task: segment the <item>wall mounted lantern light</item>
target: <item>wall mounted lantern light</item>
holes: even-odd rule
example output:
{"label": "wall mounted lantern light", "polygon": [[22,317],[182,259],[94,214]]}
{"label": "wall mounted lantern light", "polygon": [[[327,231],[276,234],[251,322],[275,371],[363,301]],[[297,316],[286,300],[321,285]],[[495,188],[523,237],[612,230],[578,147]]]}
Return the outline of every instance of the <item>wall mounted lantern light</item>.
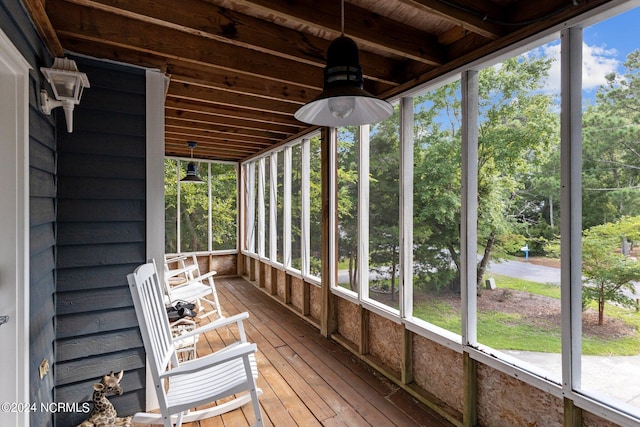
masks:
{"label": "wall mounted lantern light", "polygon": [[187,183],[203,183],[203,180],[197,176],[196,168],[196,164],[193,160],[193,150],[198,144],[194,141],[188,141],[187,143],[191,150],[191,161],[188,163],[186,176],[180,180],[180,182]]}
{"label": "wall mounted lantern light", "polygon": [[47,115],[51,114],[51,110],[57,107],[62,106],[64,110],[67,128],[70,134],[73,130],[73,110],[75,105],[79,104],[84,88],[90,87],[87,75],[78,71],[75,61],[65,58],[55,58],[54,62],[51,68],[41,67],[41,71],[51,85],[55,99],[51,99],[45,89],[41,89],[41,109]]}
{"label": "wall mounted lantern light", "polygon": [[294,115],[296,119],[306,123],[333,127],[368,124],[384,120],[394,112],[391,104],[374,96],[363,89],[363,79],[362,68],[359,63],[359,55],[356,43],[344,35],[344,0],[342,0],[342,15],[341,28],[342,34],[330,44],[327,53],[327,64],[324,70],[324,80],[323,91],[317,98],[298,109]]}

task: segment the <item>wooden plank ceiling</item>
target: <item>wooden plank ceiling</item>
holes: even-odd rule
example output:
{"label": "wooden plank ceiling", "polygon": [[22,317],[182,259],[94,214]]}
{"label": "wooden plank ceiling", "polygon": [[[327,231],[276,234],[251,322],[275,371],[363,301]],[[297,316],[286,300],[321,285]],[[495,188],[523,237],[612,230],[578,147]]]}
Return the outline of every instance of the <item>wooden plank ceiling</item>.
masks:
{"label": "wooden plank ceiling", "polygon": [[[340,35],[341,6],[337,0],[22,0],[53,55],[58,57],[70,52],[163,70],[170,79],[166,100],[166,155],[189,157],[188,140],[199,143],[193,157],[237,161],[247,158],[313,129],[293,117],[295,110],[321,92],[325,53],[331,41]],[[345,7],[344,33],[357,42],[365,78],[365,89],[381,97],[390,97],[445,72],[609,1],[607,0],[542,0],[538,1],[502,0],[347,0]]]}

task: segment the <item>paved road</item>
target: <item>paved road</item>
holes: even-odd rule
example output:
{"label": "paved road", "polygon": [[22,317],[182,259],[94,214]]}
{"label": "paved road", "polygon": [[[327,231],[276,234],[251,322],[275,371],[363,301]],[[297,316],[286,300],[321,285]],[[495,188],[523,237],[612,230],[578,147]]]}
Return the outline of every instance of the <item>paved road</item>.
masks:
{"label": "paved road", "polygon": [[536,282],[543,283],[555,284],[559,285],[561,281],[560,276],[560,269],[558,268],[542,266],[528,262],[516,261],[495,262],[491,261],[488,266],[487,270],[494,273]]}
{"label": "paved road", "polygon": [[[494,273],[540,283],[560,285],[561,281],[559,268],[550,267],[534,264],[530,262],[516,261],[495,262],[491,261],[488,266],[487,270]],[[625,289],[623,292],[627,297],[634,299],[640,298],[640,295],[634,294],[630,291]],[[636,290],[639,289],[638,283],[635,283]]]}

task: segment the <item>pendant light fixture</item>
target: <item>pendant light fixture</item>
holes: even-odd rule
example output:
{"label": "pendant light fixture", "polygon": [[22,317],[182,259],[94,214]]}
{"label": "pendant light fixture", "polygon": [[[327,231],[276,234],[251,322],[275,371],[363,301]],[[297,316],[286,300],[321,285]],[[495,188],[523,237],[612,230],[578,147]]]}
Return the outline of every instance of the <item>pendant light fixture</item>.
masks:
{"label": "pendant light fixture", "polygon": [[180,180],[180,182],[189,183],[203,183],[204,181],[197,176],[196,169],[196,165],[193,161],[193,150],[198,144],[194,141],[188,141],[187,143],[191,150],[191,161],[188,163],[186,176]]}
{"label": "pendant light fixture", "polygon": [[369,124],[384,120],[393,113],[393,107],[386,101],[378,98],[363,89],[363,79],[362,68],[359,63],[359,55],[356,43],[351,38],[344,36],[344,0],[341,0],[341,36],[334,40],[330,45],[327,52],[327,64],[324,70],[324,80],[323,91],[317,98],[298,109],[295,114],[295,118],[303,122],[316,125],[337,127],[344,126]]}

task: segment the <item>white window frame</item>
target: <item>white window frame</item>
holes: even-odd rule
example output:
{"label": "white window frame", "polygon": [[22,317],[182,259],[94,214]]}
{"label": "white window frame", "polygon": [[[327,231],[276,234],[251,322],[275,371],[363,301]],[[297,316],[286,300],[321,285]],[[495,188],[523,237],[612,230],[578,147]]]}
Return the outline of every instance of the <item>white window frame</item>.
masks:
{"label": "white window frame", "polygon": [[278,158],[277,160],[279,150],[275,150],[270,156],[269,167],[269,179],[270,181],[269,196],[269,258],[271,262],[277,265],[277,249],[278,251],[277,242],[277,189],[278,181],[277,176]]}
{"label": "white window frame", "polygon": [[[247,192],[245,208],[247,221],[246,226],[246,234],[250,236],[252,224],[249,220],[254,214],[253,221],[257,221],[256,239],[254,245],[247,244],[241,248],[244,254],[254,255],[271,265],[280,266],[294,276],[304,278],[311,283],[319,285],[319,277],[310,275],[311,235],[310,231],[311,181],[310,175],[311,161],[311,139],[319,136],[317,131],[301,138],[279,147],[261,157],[248,160],[241,165],[247,177],[244,187]],[[292,267],[292,193],[292,178],[293,172],[292,165],[293,147],[300,145],[301,151],[301,221],[300,228],[301,270]],[[284,263],[277,262],[277,241],[278,231],[276,227],[278,215],[277,211],[278,159],[279,152],[283,153],[284,170],[283,181],[283,249],[282,247]],[[267,216],[265,204],[265,195],[266,182],[270,184],[269,199],[269,211]],[[267,220],[269,224],[269,246],[267,254],[264,236]],[[257,185],[257,191],[249,190],[251,185]],[[266,170],[266,158],[269,159],[269,171]]]}
{"label": "white window frame", "polygon": [[265,157],[258,159],[258,195],[257,193],[258,201],[258,256],[264,260],[266,257],[266,224],[265,213],[266,208],[265,206],[266,172]]}
{"label": "white window frame", "polygon": [[283,209],[283,234],[282,238],[283,246],[282,251],[284,269],[291,269],[292,256],[291,243],[292,241],[291,236],[292,226],[291,222],[292,194],[292,145],[288,145],[283,148],[284,161],[283,182],[283,199],[282,203]]}
{"label": "white window frame", "polygon": [[310,213],[311,199],[310,195],[311,181],[310,177],[311,161],[310,152],[311,154],[311,146],[310,138],[303,138],[301,144],[301,208],[301,222],[300,227],[301,233],[300,237],[301,243],[301,273],[303,277],[310,275],[310,258],[311,254],[310,245]]}
{"label": "white window frame", "polygon": [[[241,211],[240,204],[240,196],[236,189],[236,235],[234,248],[213,250],[212,233],[212,201],[211,164],[223,164],[235,166],[236,188],[241,188],[239,183],[242,181],[241,170],[236,162],[215,160],[193,159],[193,161],[207,164],[207,195],[208,199],[207,214],[208,233],[207,240],[207,251],[202,251],[188,252],[198,254],[207,254],[211,253],[220,254],[229,254],[238,253],[240,247],[239,243]],[[165,159],[176,161],[176,174],[177,180],[176,199],[176,254],[187,253],[182,251],[181,243],[182,239],[181,232],[181,185],[195,185],[190,183],[184,184],[180,183],[181,163],[188,163],[192,161],[190,158],[177,157],[173,156],[166,156]],[[194,184],[198,186],[203,184]],[[164,248],[164,242],[162,247]]]}
{"label": "white window frame", "polygon": [[241,217],[244,221],[245,227],[242,249],[250,253],[254,253],[256,250],[256,196],[256,162],[247,162],[242,167],[243,172],[244,196],[245,203],[243,211],[241,209]]}
{"label": "white window frame", "polygon": [[[640,419],[637,411],[625,412],[624,405],[602,399],[598,401],[581,387],[581,181],[581,75],[582,27],[588,24],[595,23],[640,4],[637,0],[630,0],[597,8],[578,18],[559,24],[536,36],[451,72],[403,94],[397,99],[400,103],[400,230],[400,311],[368,299],[369,207],[369,125],[360,127],[358,202],[358,294],[337,286],[337,266],[334,258],[329,259],[330,273],[328,280],[331,292],[395,322],[403,323],[407,329],[458,352],[465,352],[473,359],[557,397],[571,399],[578,407],[622,425],[636,425]],[[488,348],[477,342],[476,255],[477,243],[478,75],[480,69],[556,38],[559,33],[561,41],[561,86],[562,109],[561,118],[562,220],[561,241],[563,262],[562,277],[562,381],[554,383],[543,372],[501,352]],[[461,80],[463,118],[462,130],[461,255],[462,330],[455,334],[412,316],[413,148],[413,96],[458,78]],[[302,276],[308,274],[309,232],[308,168],[303,166],[302,253]],[[330,164],[336,165],[336,129],[330,129],[326,143]],[[272,194],[277,186],[277,150],[287,149],[280,147],[271,153],[270,172]],[[329,177],[330,194],[329,211],[336,212],[336,175],[333,171]],[[335,215],[329,215],[329,245],[337,249]],[[276,198],[271,196],[271,237],[275,236],[275,215]],[[309,165],[309,140],[302,139],[303,165]],[[275,260],[274,237],[271,242],[270,259]],[[285,183],[285,199],[291,197],[290,186]],[[264,172],[264,157],[258,163]],[[264,222],[264,211],[257,220]],[[265,200],[258,194],[258,200]]]}

